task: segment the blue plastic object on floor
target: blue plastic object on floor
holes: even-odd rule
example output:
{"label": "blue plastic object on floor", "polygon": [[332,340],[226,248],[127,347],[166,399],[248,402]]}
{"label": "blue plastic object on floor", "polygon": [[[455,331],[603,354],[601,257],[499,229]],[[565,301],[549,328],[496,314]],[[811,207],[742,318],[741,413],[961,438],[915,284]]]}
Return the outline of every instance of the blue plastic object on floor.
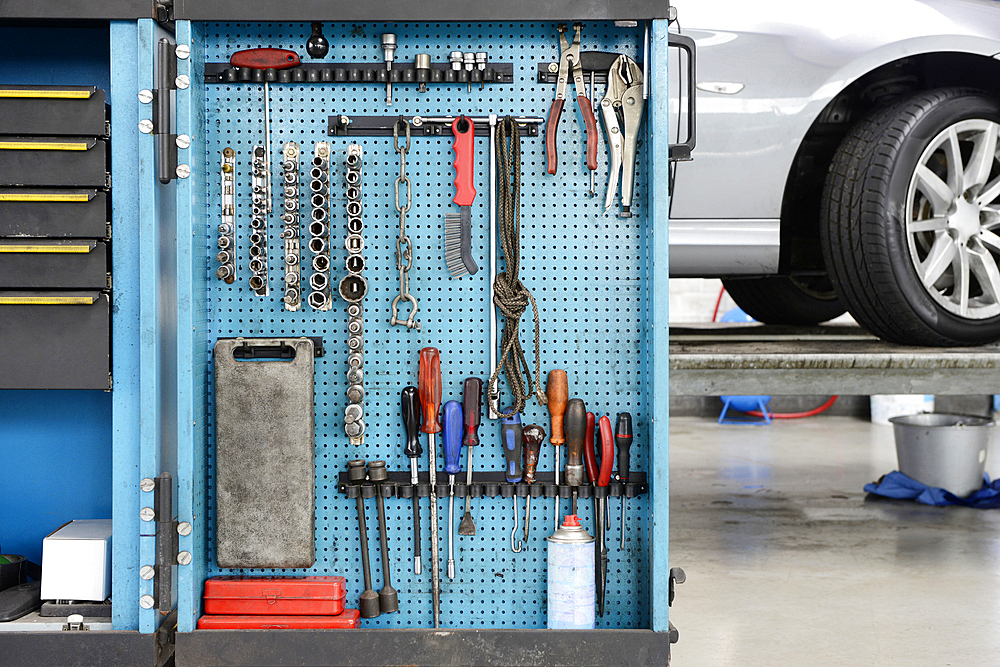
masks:
{"label": "blue plastic object on floor", "polygon": [[863,488],[866,492],[894,499],[910,499],[922,504],[937,506],[958,505],[981,509],[993,509],[1000,508],[1000,479],[991,482],[988,474],[984,474],[984,483],[982,488],[967,498],[961,498],[944,489],[928,486],[894,470],[882,477],[878,482],[866,484]]}
{"label": "blue plastic object on floor", "polygon": [[[720,396],[724,404],[718,420],[718,424],[737,424],[766,425],[771,423],[771,414],[767,404],[772,396],[757,396],[735,395],[733,396]],[[749,415],[745,417],[726,417],[730,409],[741,412],[758,411],[762,413],[763,417],[759,418]]]}

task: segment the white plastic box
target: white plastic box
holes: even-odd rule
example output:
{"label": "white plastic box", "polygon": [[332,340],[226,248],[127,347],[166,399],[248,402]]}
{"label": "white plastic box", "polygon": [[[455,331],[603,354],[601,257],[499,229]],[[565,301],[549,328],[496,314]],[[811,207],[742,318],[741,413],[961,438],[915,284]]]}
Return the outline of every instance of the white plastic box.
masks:
{"label": "white plastic box", "polygon": [[111,568],[112,520],[76,520],[65,524],[43,539],[41,599],[48,600],[104,601],[111,595]]}

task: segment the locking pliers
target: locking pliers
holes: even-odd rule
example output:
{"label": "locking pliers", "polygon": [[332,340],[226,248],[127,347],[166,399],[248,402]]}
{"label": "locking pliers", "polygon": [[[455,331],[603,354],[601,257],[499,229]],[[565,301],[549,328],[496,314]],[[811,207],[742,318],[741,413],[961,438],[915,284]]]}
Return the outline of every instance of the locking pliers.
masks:
{"label": "locking pliers", "polygon": [[588,169],[595,170],[597,150],[596,135],[596,121],[591,103],[584,84],[582,65],[580,61],[580,50],[582,23],[574,23],[575,36],[571,45],[565,37],[566,24],[560,24],[556,27],[560,34],[561,50],[555,99],[551,105],[546,128],[547,173],[555,174],[557,170],[556,133],[566,96],[567,83],[571,72],[586,130],[587,139],[586,160]]}
{"label": "locking pliers", "polygon": [[629,57],[620,54],[609,69],[607,93],[600,104],[608,139],[610,162],[605,214],[612,207],[620,178],[622,210],[619,217],[631,217],[630,209],[633,191],[638,130],[641,123],[645,104],[642,94],[643,84],[642,69]]}

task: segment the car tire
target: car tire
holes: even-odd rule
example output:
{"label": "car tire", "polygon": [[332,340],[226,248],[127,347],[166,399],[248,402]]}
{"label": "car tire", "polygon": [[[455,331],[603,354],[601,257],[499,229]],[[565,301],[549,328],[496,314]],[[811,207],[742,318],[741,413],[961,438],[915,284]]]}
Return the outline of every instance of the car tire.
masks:
{"label": "car tire", "polygon": [[722,280],[726,290],[741,309],[757,321],[769,324],[792,325],[811,325],[834,319],[845,312],[845,307],[825,277],[800,278],[783,276],[772,276],[759,278],[734,278]]}
{"label": "car tire", "polygon": [[827,269],[835,289],[854,318],[876,336],[902,344],[934,346],[976,345],[1000,339],[1000,237],[991,230],[1000,228],[1000,163],[996,156],[1000,119],[1000,103],[992,96],[973,89],[949,88],[922,92],[873,113],[853,127],[836,152],[826,178],[821,204],[821,241]]}

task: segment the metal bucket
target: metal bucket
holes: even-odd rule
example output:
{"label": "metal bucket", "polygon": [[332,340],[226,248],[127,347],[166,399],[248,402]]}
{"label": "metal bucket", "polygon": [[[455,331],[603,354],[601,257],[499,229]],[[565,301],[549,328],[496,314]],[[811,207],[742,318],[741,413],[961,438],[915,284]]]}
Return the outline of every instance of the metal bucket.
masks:
{"label": "metal bucket", "polygon": [[988,418],[968,415],[923,413],[914,415],[898,416],[890,419],[893,425],[898,462],[900,472],[928,486],[942,488],[960,497],[967,497],[982,487],[989,440],[994,422]]}

